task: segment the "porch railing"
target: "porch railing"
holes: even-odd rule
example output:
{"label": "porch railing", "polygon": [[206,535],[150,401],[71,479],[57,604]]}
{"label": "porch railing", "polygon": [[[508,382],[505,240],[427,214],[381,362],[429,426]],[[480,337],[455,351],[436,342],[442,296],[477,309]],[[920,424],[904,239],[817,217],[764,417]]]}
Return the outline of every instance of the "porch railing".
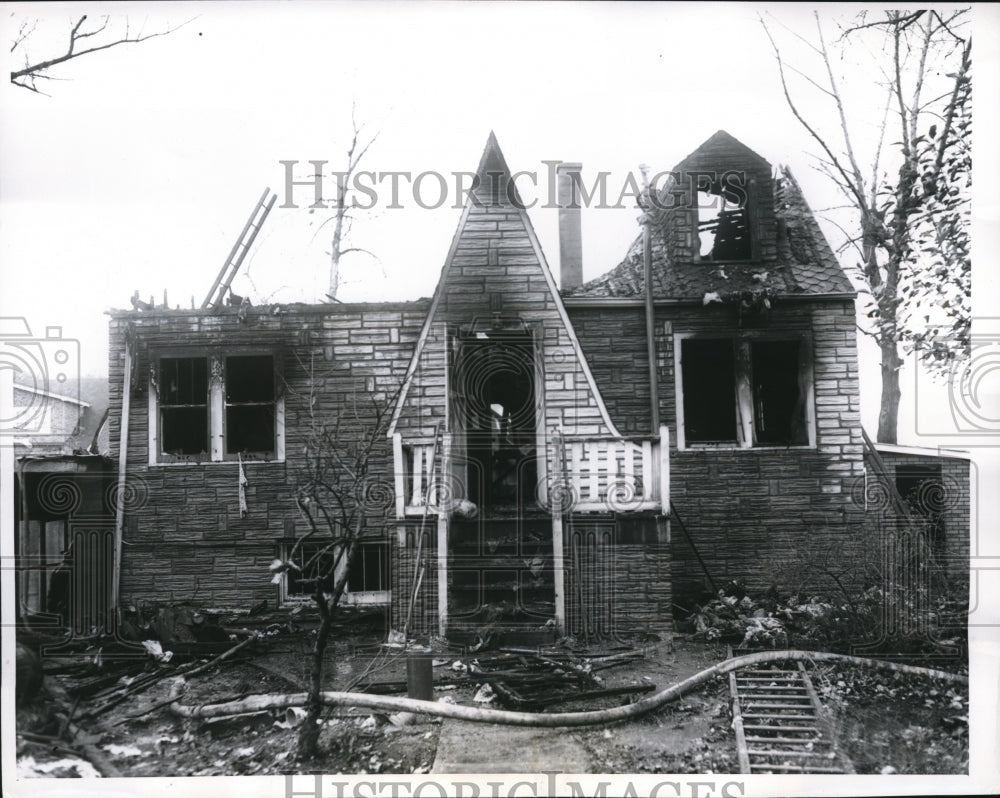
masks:
{"label": "porch railing", "polygon": [[563,484],[560,504],[563,512],[624,512],[660,509],[669,504],[669,434],[666,427],[661,427],[659,439],[586,438],[580,439],[559,435],[555,436],[556,455],[561,464]]}
{"label": "porch railing", "polygon": [[[661,426],[659,438],[652,437],[631,439],[602,437],[578,438],[557,433],[550,438],[549,476],[538,491],[542,505],[558,504],[559,512],[624,512],[661,510],[669,506],[669,431]],[[448,458],[450,439],[433,463],[433,441],[404,443],[398,435],[394,439],[395,481],[398,516],[423,514],[426,504],[432,513],[451,506],[454,501],[465,497],[450,495],[453,488],[451,480],[441,480],[442,463]]]}

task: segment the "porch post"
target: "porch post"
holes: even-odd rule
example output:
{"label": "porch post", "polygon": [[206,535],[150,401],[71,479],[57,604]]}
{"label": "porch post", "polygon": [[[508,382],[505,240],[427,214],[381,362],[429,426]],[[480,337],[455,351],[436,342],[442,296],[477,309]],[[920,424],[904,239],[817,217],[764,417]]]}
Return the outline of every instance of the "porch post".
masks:
{"label": "porch post", "polygon": [[670,478],[669,455],[670,451],[669,428],[661,425],[659,428],[660,440],[660,452],[659,485],[661,509],[664,515],[669,515],[670,511]]}
{"label": "porch post", "polygon": [[[438,616],[439,635],[444,637],[447,629],[448,607],[447,585],[448,581],[448,527],[453,505],[452,487],[454,482],[451,470],[451,434],[446,432],[442,436],[441,485],[439,492],[437,527],[437,570]],[[447,503],[440,501],[442,495],[449,497]]]}

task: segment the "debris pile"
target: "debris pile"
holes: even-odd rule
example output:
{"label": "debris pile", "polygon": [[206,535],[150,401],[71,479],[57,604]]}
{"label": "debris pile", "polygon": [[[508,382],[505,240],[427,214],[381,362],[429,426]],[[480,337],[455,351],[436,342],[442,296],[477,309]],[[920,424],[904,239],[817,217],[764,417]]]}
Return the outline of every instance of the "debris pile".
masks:
{"label": "debris pile", "polygon": [[795,594],[782,599],[772,590],[759,597],[750,596],[739,582],[732,582],[718,591],[715,597],[689,615],[687,620],[693,639],[733,643],[737,649],[757,648],[774,649],[822,643],[828,644],[855,633],[857,629],[854,623],[857,610],[845,604],[836,604],[821,597]]}

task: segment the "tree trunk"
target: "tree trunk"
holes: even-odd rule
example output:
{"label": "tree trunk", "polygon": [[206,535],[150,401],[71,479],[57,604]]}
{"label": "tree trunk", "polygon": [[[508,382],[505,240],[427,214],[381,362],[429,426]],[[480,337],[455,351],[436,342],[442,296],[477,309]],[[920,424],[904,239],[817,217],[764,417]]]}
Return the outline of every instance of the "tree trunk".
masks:
{"label": "tree trunk", "polygon": [[895,444],[897,440],[898,411],[901,393],[900,388],[900,368],[902,361],[899,356],[897,342],[893,339],[883,339],[880,345],[881,353],[881,379],[882,387],[878,427],[876,440],[881,443]]}
{"label": "tree trunk", "polygon": [[345,590],[357,548],[357,542],[364,524],[364,516],[359,513],[355,520],[352,539],[348,542],[345,559],[345,566],[334,584],[332,594],[328,599],[324,594],[321,586],[323,582],[317,582],[317,591],[313,598],[320,610],[321,621],[313,648],[308,699],[306,703],[306,716],[300,728],[298,743],[298,756],[300,760],[311,760],[317,755],[320,730],[319,725],[324,704],[322,699],[323,687],[323,659],[330,635],[335,611]]}
{"label": "tree trunk", "polygon": [[[298,743],[298,756],[300,760],[311,760],[317,755],[320,728],[318,724],[322,713],[323,703],[321,698],[322,690],[323,660],[330,633],[332,621],[332,613],[324,598],[318,597],[316,602],[320,605],[321,621],[313,648],[308,701],[306,705],[306,716],[300,728]],[[317,593],[322,597],[321,588]]]}

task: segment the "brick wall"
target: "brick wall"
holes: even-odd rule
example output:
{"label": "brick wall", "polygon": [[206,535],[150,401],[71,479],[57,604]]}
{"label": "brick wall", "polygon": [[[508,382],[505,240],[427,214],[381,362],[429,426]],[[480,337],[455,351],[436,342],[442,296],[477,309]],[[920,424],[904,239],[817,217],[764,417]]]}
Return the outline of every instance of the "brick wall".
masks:
{"label": "brick wall", "polygon": [[560,316],[524,218],[516,208],[502,205],[471,206],[467,219],[457,232],[457,241],[421,359],[397,426],[405,439],[430,438],[437,422],[443,421],[445,413],[445,373],[447,366],[447,337],[460,326],[476,322],[488,331],[495,309],[507,322],[518,320],[535,332],[536,344],[541,343],[544,379],[545,427],[550,430],[560,427],[569,434],[605,434],[609,433],[573,348],[570,333]]}
{"label": "brick wall", "polygon": [[620,516],[616,519],[573,516],[564,520],[566,634],[582,638],[653,634],[663,637],[672,630],[670,548],[665,520],[648,516]]}
{"label": "brick wall", "polygon": [[[389,394],[400,384],[427,307],[427,302],[391,304],[255,307],[242,322],[230,308],[216,313],[173,311],[115,313],[110,323],[110,438],[113,453],[119,450],[126,329],[133,328],[136,345],[135,378],[131,396],[128,455],[128,484],[121,584],[123,601],[196,602],[204,606],[245,608],[262,600],[277,601],[279,588],[271,584],[267,568],[282,541],[293,539],[304,531],[293,496],[303,465],[302,456],[310,415],[310,382],[315,396],[314,413],[322,419],[360,399],[362,410],[372,389]],[[149,367],[156,355],[182,347],[187,354],[225,352],[227,348],[250,345],[276,353],[285,409],[285,462],[245,462],[247,517],[240,518],[237,462],[148,465]],[[392,488],[391,457],[387,443],[373,456],[373,478]],[[391,502],[386,502],[385,514],[392,514]]]}

